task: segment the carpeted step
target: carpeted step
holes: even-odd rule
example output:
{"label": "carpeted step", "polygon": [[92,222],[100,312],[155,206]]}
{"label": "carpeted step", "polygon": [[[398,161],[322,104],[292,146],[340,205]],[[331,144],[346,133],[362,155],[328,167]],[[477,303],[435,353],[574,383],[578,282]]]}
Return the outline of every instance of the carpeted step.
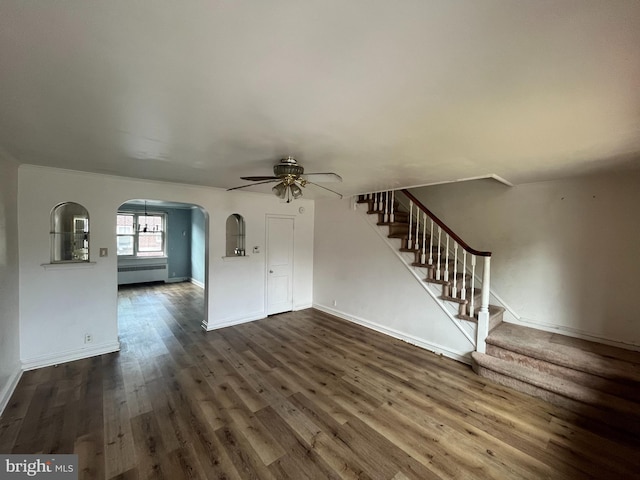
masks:
{"label": "carpeted step", "polygon": [[600,376],[595,375],[578,370],[554,364],[515,352],[498,347],[488,343],[486,353],[491,356],[517,364],[533,368],[543,373],[570,380],[580,385],[587,387],[635,402],[640,403],[640,386],[635,382],[622,382]]}
{"label": "carpeted step", "polygon": [[565,336],[505,322],[486,339],[488,344],[539,360],[612,380],[640,385],[640,352],[636,352],[589,341]]}
{"label": "carpeted step", "polygon": [[570,380],[553,376],[533,368],[477,352],[472,352],[473,369],[481,376],[492,380],[500,384],[537,397],[606,423],[614,424],[619,428],[637,434],[640,428],[639,404],[607,393],[578,384]]}
{"label": "carpeted step", "polygon": [[538,371],[478,352],[472,352],[473,368],[476,373],[499,384],[539,398],[595,420],[605,427],[614,426],[618,429],[631,433],[633,437],[637,438],[637,433],[640,429],[640,416],[637,403],[627,401],[611,395],[579,385],[569,380],[556,378]]}

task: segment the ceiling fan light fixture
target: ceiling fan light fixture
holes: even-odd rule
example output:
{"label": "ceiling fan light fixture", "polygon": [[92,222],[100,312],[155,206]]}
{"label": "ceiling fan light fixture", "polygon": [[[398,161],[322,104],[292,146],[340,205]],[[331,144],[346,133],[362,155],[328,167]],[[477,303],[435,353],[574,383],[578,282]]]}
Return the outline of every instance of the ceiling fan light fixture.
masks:
{"label": "ceiling fan light fixture", "polygon": [[283,159],[277,164],[273,167],[274,175],[277,176],[285,176],[287,175],[297,177],[304,173],[304,168],[298,164],[296,160],[290,156],[285,159]]}
{"label": "ceiling fan light fixture", "polygon": [[291,194],[295,200],[296,199],[301,198],[303,193],[300,187],[294,183],[295,184],[290,185]]}
{"label": "ceiling fan light fixture", "polygon": [[236,190],[248,187],[270,183],[276,183],[272,188],[273,194],[288,203],[303,196],[303,188],[308,184],[317,186],[342,197],[340,193],[318,184],[317,182],[339,182],[343,180],[339,175],[331,172],[321,173],[310,173],[304,174],[304,168],[291,156],[282,159],[273,168],[275,176],[256,176],[240,177],[241,179],[251,181],[256,183],[230,188],[226,190]]}
{"label": "ceiling fan light fixture", "polygon": [[279,183],[273,187],[272,188],[272,192],[278,197],[282,199],[284,199],[286,194],[287,188],[287,187],[283,182]]}

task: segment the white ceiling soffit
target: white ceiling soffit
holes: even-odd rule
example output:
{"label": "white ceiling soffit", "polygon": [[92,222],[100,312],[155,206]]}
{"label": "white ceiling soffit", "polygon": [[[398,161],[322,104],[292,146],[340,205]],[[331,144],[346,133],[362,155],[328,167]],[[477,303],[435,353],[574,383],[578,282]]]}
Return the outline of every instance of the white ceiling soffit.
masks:
{"label": "white ceiling soffit", "polygon": [[[294,155],[309,172],[338,172],[344,184],[327,184],[344,194],[494,175],[519,183],[640,165],[640,0],[474,1],[427,0],[383,2],[365,0],[292,2],[288,1],[100,1],[0,0],[0,146],[21,163],[227,188],[243,184],[239,176],[270,175],[273,164],[285,155]],[[314,191],[323,196],[329,193],[308,186],[305,197]],[[249,189],[268,192],[271,184]]]}

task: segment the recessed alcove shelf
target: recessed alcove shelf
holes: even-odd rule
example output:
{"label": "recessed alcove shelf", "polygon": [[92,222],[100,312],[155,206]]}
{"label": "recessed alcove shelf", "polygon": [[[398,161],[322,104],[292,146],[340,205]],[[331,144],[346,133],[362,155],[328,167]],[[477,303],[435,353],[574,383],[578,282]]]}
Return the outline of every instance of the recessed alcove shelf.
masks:
{"label": "recessed alcove shelf", "polygon": [[46,270],[59,270],[78,269],[82,269],[93,268],[96,264],[96,262],[62,262],[58,263],[46,263],[40,265]]}
{"label": "recessed alcove shelf", "polygon": [[243,259],[247,259],[251,256],[247,255],[242,255],[244,256],[225,256],[221,257],[224,262],[230,262],[237,261]]}

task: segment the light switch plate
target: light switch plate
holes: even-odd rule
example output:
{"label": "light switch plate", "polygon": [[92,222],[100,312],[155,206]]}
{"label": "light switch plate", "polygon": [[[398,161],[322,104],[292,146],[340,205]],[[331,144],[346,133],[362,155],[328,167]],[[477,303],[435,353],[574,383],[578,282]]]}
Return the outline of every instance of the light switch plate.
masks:
{"label": "light switch plate", "polygon": [[99,256],[102,257],[107,257],[108,255],[108,248],[100,248],[99,252]]}

